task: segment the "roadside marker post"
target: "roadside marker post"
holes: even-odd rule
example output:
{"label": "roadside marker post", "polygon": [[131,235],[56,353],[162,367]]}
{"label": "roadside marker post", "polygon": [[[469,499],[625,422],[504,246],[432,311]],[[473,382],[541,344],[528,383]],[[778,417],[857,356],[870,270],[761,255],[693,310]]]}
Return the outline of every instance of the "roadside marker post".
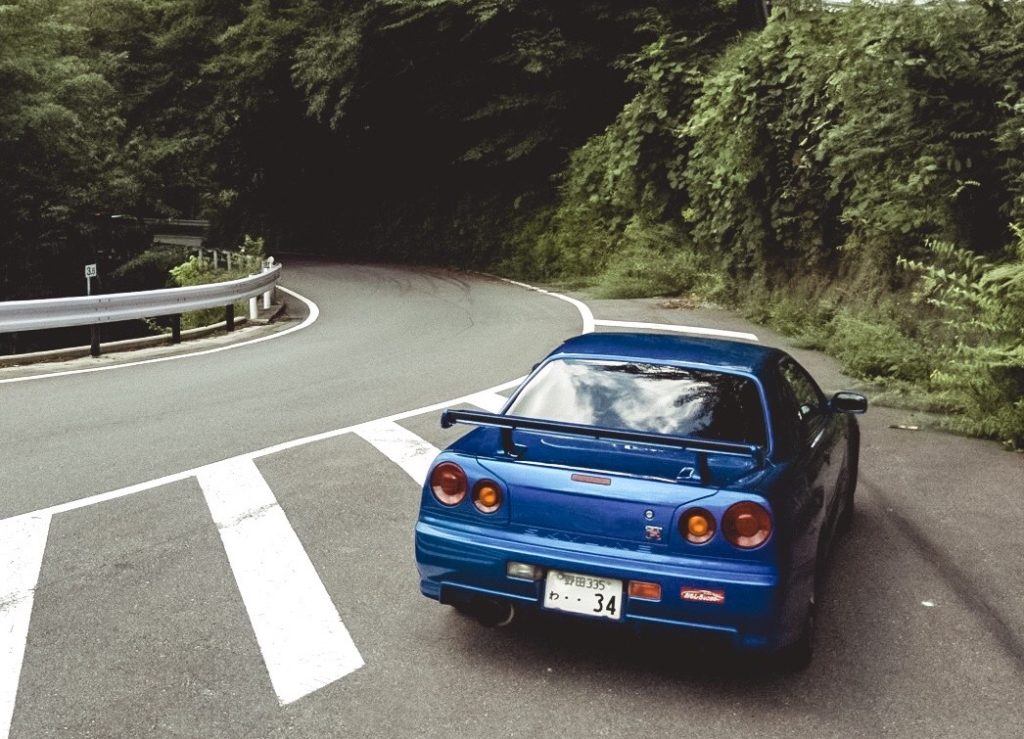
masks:
{"label": "roadside marker post", "polygon": [[[271,303],[273,292],[273,288],[272,288],[263,293],[263,309],[268,311],[271,307]],[[262,272],[268,272],[273,268],[274,262],[274,258],[269,256],[263,263]]]}
{"label": "roadside marker post", "polygon": [[84,270],[87,287],[87,296],[91,296],[91,279],[97,276],[97,266],[94,262],[93,264],[86,264]]}
{"label": "roadside marker post", "polygon": [[[90,352],[91,356],[96,357],[100,356],[100,343],[99,326],[94,324],[90,328]],[[97,276],[97,265],[94,263],[85,265],[84,272],[87,285],[87,296],[91,296],[91,279]]]}

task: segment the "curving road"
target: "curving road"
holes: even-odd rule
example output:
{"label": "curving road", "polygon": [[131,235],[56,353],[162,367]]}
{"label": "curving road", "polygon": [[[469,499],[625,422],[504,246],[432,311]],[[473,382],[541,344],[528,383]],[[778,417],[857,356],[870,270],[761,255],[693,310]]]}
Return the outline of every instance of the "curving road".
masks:
{"label": "curving road", "polygon": [[[805,673],[788,676],[758,674],[713,653],[571,622],[528,621],[503,630],[487,631],[418,595],[410,541],[419,493],[414,479],[431,452],[460,433],[438,429],[436,412],[422,409],[504,384],[526,372],[549,348],[581,330],[581,313],[570,303],[487,278],[443,271],[291,260],[286,263],[285,284],[320,307],[319,318],[301,331],[235,350],[101,372],[0,384],[3,431],[0,509],[0,738],[9,718],[11,736],[650,735],[668,734],[806,736],[1018,736],[1024,716],[1024,569],[1020,552],[1024,463],[992,444],[939,434],[892,429],[904,414],[875,408],[864,419],[863,469],[854,531],[836,551],[815,661]],[[782,338],[724,312],[671,310],[653,301],[588,301],[598,319],[696,325],[755,332],[764,341],[786,345]],[[793,351],[830,390],[849,382],[819,353]],[[290,299],[289,311],[301,318],[304,303]],[[494,393],[467,400],[485,408]]]}

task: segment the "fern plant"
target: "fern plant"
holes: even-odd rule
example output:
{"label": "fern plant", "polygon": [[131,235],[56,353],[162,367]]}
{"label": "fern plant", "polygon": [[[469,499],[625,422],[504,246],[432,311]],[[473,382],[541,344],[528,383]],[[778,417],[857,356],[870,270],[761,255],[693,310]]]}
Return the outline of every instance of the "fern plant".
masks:
{"label": "fern plant", "polygon": [[955,391],[963,400],[964,415],[953,424],[969,432],[1002,439],[1013,448],[1024,448],[1024,224],[1013,224],[1015,240],[1008,249],[1007,260],[998,262],[945,242],[931,241],[926,244],[932,258],[929,262],[900,258],[897,264],[920,277],[916,298],[938,308],[945,317],[944,324],[951,340],[952,350],[945,368],[932,374],[932,382],[940,388]]}

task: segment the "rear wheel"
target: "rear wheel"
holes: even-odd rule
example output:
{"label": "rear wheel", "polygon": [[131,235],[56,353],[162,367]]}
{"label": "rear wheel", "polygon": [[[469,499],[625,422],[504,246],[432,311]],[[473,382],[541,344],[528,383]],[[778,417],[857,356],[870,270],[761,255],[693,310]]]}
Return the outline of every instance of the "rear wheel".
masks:
{"label": "rear wheel", "polygon": [[786,672],[795,672],[802,671],[810,664],[814,650],[817,604],[821,602],[826,581],[826,575],[829,553],[825,537],[823,533],[818,542],[815,564],[813,587],[803,618],[797,638],[776,652],[776,664],[779,669]]}
{"label": "rear wheel", "polygon": [[813,599],[809,604],[798,638],[793,642],[779,650],[776,656],[776,664],[783,672],[796,672],[801,671],[809,665],[813,656],[816,608]]}
{"label": "rear wheel", "polygon": [[843,500],[842,509],[836,527],[838,533],[844,534],[852,530],[854,511],[854,501],[858,478],[859,446],[859,433],[855,426],[851,433],[845,477],[845,483],[842,495]]}

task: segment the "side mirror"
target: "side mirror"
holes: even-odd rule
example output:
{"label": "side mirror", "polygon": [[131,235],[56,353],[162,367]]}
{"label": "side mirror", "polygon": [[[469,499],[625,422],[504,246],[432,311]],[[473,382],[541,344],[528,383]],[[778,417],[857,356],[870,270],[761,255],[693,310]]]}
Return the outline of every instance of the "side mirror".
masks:
{"label": "side mirror", "polygon": [[866,412],[868,407],[868,402],[866,397],[857,393],[845,391],[835,393],[828,404],[832,412],[845,413],[862,414]]}

